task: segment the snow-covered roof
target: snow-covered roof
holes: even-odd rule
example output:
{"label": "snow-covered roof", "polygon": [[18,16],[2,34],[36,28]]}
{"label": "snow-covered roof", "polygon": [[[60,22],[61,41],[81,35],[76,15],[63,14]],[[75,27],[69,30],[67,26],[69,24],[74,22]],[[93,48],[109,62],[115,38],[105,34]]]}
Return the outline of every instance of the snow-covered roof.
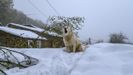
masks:
{"label": "snow-covered roof", "polygon": [[[42,37],[35,33],[30,31],[17,29],[8,27],[0,26],[0,30],[11,34],[14,35],[24,38],[37,39],[47,40],[46,39],[45,37]],[[38,36],[39,36],[39,37],[38,38]]]}
{"label": "snow-covered roof", "polygon": [[7,27],[9,25],[17,26],[23,28],[24,28],[35,31],[39,32],[43,32],[44,30],[44,29],[37,27],[33,25],[32,24],[30,28],[30,26],[22,25],[14,23],[9,23],[8,25],[7,23]]}

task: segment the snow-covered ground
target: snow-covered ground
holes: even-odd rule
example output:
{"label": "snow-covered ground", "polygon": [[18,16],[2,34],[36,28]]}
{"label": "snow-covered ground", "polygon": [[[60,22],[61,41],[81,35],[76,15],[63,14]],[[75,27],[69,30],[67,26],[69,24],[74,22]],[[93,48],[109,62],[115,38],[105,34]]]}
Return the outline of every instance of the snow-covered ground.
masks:
{"label": "snow-covered ground", "polygon": [[129,45],[111,44],[97,44],[92,46],[88,49],[87,50],[82,57],[75,68],[71,74],[72,75],[133,75],[133,59],[132,61],[133,57],[133,46]]}
{"label": "snow-covered ground", "polygon": [[32,49],[14,49],[20,51],[21,51],[26,54],[35,58],[39,59],[39,63],[37,65],[29,67],[30,68],[20,69],[17,68],[11,69],[5,72],[9,75],[68,75],[69,71],[73,65],[74,65],[77,60],[81,55],[83,53],[67,53],[63,51],[63,48],[52,48],[38,49],[34,49],[30,48]]}
{"label": "snow-covered ground", "polygon": [[39,59],[39,63],[37,65],[29,67],[24,69],[14,68],[7,71],[5,72],[9,75],[133,75],[133,47],[132,45],[120,44],[116,44],[100,43],[102,44],[97,44],[89,46],[89,48],[87,48],[85,52],[75,53],[67,53],[63,51],[63,48],[54,48],[36,49],[16,49],[14,50],[18,50],[26,54],[36,58]]}

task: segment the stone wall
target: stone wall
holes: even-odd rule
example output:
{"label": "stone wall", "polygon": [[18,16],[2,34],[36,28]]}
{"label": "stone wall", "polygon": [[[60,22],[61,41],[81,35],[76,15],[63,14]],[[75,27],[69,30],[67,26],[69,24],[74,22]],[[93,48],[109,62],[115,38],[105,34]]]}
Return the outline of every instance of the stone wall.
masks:
{"label": "stone wall", "polygon": [[[28,40],[32,40],[33,42],[31,44],[33,48],[37,48],[37,40],[30,39],[26,39],[16,36],[10,34],[2,31],[0,31],[0,46],[10,47],[15,48],[28,48]],[[64,47],[64,43],[63,42],[62,37],[51,36],[44,34],[47,39],[48,40],[41,40],[41,48],[57,48]]]}
{"label": "stone wall", "polygon": [[27,48],[28,47],[27,40],[28,39],[25,39],[15,36],[12,35],[4,32],[2,31],[0,31],[0,40],[1,46],[11,47],[15,48],[13,47],[20,48]]}

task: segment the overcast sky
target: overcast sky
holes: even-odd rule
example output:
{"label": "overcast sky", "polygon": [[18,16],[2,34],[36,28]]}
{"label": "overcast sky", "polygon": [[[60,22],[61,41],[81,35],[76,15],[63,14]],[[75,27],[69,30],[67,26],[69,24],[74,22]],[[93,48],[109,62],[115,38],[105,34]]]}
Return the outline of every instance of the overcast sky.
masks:
{"label": "overcast sky", "polygon": [[[49,1],[52,5],[58,12],[60,15],[61,16],[78,16],[85,17],[86,20],[85,21],[84,26],[80,32],[79,30],[79,35],[82,40],[84,40],[90,37],[97,39],[107,39],[110,33],[118,32],[122,32],[128,36],[130,41],[131,39],[133,42],[133,0],[49,0]],[[22,11],[30,17],[41,20],[44,22],[45,22],[48,16],[58,15],[53,11],[53,10],[48,4],[46,1],[47,0],[30,0],[31,1],[26,0],[14,0],[14,8],[18,9],[18,10]],[[33,7],[30,1],[41,11],[40,13],[35,7]]]}

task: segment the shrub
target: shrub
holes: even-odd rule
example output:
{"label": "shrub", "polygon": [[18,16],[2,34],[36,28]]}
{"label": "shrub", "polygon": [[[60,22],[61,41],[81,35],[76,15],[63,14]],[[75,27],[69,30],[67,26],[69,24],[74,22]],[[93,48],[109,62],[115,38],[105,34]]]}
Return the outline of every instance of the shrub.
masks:
{"label": "shrub", "polygon": [[109,42],[112,43],[125,43],[125,40],[128,39],[123,33],[114,33],[110,35],[110,37]]}

